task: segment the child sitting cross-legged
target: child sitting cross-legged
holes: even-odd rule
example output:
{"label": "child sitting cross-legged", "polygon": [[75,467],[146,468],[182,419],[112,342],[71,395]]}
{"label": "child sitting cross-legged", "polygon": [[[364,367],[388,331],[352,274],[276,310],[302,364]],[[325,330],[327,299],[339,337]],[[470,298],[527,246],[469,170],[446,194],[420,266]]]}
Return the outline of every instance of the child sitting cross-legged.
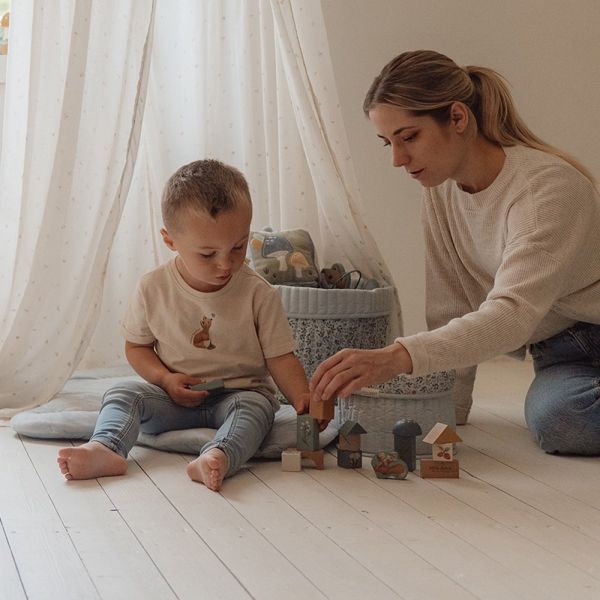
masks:
{"label": "child sitting cross-legged", "polygon": [[[165,244],[177,254],[174,259],[141,277],[122,324],[127,361],[146,382],[131,381],[111,388],[105,394],[96,426],[90,441],[80,446],[60,449],[57,461],[66,479],[84,479],[124,474],[127,469],[127,456],[137,439],[139,431],[155,434],[170,430],[204,427],[217,428],[215,438],[201,448],[200,455],[186,467],[190,478],[217,492],[225,478],[234,474],[252,457],[271,428],[278,405],[272,379],[300,415],[309,408],[309,390],[303,367],[294,354],[295,342],[277,291],[244,263],[253,207],[246,179],[239,171],[216,160],[201,160],[182,167],[166,183],[162,201],[164,228],[160,231]],[[223,379],[227,387],[212,392],[191,390],[191,385]]]}

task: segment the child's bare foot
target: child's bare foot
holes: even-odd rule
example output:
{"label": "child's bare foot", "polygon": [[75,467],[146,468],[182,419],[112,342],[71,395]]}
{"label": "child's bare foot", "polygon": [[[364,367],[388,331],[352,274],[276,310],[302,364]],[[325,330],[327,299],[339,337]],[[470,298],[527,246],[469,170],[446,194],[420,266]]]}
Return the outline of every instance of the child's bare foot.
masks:
{"label": "child's bare foot", "polygon": [[210,489],[214,491],[219,491],[228,468],[228,458],[226,454],[218,448],[212,448],[200,456],[189,464],[186,470],[189,477],[193,480],[204,484]]}
{"label": "child's bare foot", "polygon": [[99,477],[121,475],[125,474],[127,467],[127,461],[118,454],[99,442],[92,441],[79,446],[63,448],[59,450],[57,461],[61,472],[67,480],[91,479]]}

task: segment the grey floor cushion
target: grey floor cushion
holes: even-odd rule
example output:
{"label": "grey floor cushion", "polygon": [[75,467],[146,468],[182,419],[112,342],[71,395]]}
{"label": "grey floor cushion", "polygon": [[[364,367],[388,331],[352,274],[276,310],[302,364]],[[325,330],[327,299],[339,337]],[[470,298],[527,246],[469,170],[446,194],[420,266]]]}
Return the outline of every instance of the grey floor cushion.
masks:
{"label": "grey floor cushion", "polygon": [[[76,372],[56,397],[45,405],[15,415],[11,420],[11,425],[17,433],[34,438],[87,440],[93,432],[103,393],[110,387],[126,379],[140,379],[125,369],[99,369],[95,370]],[[213,438],[216,430],[208,428],[197,428],[185,430],[171,431],[156,435],[140,433],[137,444],[162,450],[195,454],[199,452],[202,446]],[[279,458],[283,449],[296,446],[296,412],[290,405],[282,405],[275,417],[274,425],[256,454],[255,458]],[[319,440],[320,446],[324,447],[335,439],[338,433],[337,420],[334,419],[320,435]]]}

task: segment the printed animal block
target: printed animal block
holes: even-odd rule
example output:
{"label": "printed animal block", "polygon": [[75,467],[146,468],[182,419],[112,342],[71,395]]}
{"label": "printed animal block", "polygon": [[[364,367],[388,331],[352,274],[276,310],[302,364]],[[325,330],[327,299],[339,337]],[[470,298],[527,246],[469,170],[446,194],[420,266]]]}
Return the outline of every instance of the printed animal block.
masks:
{"label": "printed animal block", "polygon": [[297,448],[300,450],[314,451],[319,449],[319,428],[317,420],[312,417],[308,414],[304,414],[297,417]]}
{"label": "printed animal block", "polygon": [[301,471],[302,467],[302,458],[301,451],[295,448],[288,448],[282,452],[281,458],[282,462],[282,471],[291,472],[296,472]]}
{"label": "printed animal block", "polygon": [[379,451],[373,456],[371,463],[377,478],[384,479],[405,479],[409,471],[407,465],[403,460],[399,458],[396,452]]}
{"label": "printed animal block", "polygon": [[362,451],[358,450],[358,451],[342,449],[338,447],[337,456],[337,465],[342,468],[354,469],[362,467]]}
{"label": "printed animal block", "polygon": [[324,450],[320,450],[312,451],[302,450],[301,455],[302,459],[307,458],[313,461],[315,468],[319,470],[324,470]]}
{"label": "printed animal block", "polygon": [[420,459],[420,474],[422,478],[459,478],[459,462],[456,460],[446,461],[442,461],[431,459]]}

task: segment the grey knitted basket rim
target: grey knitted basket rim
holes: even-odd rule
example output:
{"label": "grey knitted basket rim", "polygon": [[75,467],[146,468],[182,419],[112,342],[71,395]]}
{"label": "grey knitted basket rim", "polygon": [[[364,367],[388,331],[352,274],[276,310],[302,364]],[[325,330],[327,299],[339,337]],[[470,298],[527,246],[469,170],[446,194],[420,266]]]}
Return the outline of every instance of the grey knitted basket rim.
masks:
{"label": "grey knitted basket rim", "polygon": [[389,286],[369,290],[357,289],[329,289],[293,286],[274,286],[281,295],[283,305],[289,318],[320,319],[355,319],[388,316],[393,306],[394,288]]}
{"label": "grey knitted basket rim", "polygon": [[412,393],[408,392],[398,393],[394,393],[388,392],[375,394],[365,393],[360,394],[360,390],[351,394],[348,398],[349,399],[356,397],[363,399],[382,400],[380,399],[403,400],[417,401],[426,400],[433,400],[441,398],[445,398],[448,396],[448,392],[452,389],[452,384],[447,389],[436,392],[426,392]]}

